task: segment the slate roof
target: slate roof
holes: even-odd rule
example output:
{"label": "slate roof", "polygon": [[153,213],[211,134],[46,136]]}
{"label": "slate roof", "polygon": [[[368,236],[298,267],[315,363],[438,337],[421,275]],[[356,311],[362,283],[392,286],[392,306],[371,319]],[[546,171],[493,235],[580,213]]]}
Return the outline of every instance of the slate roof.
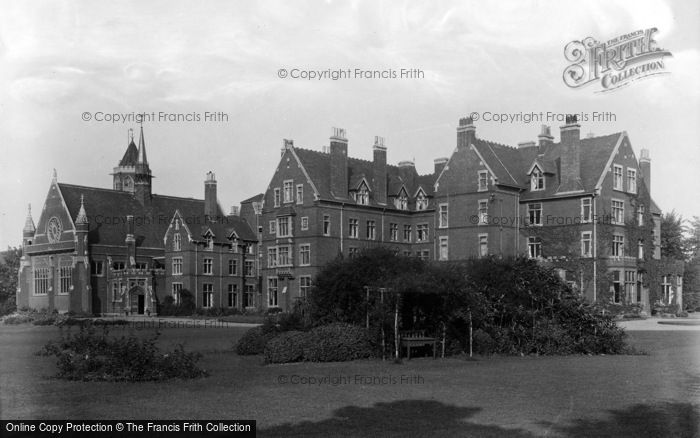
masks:
{"label": "slate roof", "polygon": [[260,193],[258,194],[253,196],[249,198],[242,201],[241,200],[241,204],[256,202],[261,202],[264,198],[264,193]]}
{"label": "slate roof", "polygon": [[138,150],[132,138],[127,148],[123,157],[119,162],[119,166],[135,166],[137,162],[138,158]]}
{"label": "slate roof", "polygon": [[[437,174],[419,175],[413,166],[407,166],[401,167],[393,165],[387,165],[387,197],[389,204],[392,197],[398,195],[401,187],[405,186],[409,197],[414,196],[420,186],[427,195],[432,197],[434,190],[434,184]],[[293,151],[299,159],[319,193],[321,199],[330,200],[341,199],[330,193],[330,154],[307,149],[294,147]],[[368,182],[370,191],[375,191],[377,185],[374,179],[373,165],[371,161],[348,157],[348,186],[350,190],[356,189],[363,178]],[[373,196],[369,205],[377,205]]]}
{"label": "slate roof", "polygon": [[[91,245],[111,245],[124,246],[128,227],[125,215],[134,215],[134,233],[138,247],[162,248],[164,235],[176,211],[178,210],[193,234],[206,224],[203,213],[205,201],[197,199],[158,195],[153,195],[149,205],[144,206],[137,201],[131,193],[108,189],[58,183],[59,188],[67,206],[70,215],[75,221],[81,204],[81,194],[84,198],[84,205],[89,224],[88,238]],[[235,229],[241,239],[257,240],[254,233],[242,218],[226,216],[219,210],[220,222],[212,225]]]}

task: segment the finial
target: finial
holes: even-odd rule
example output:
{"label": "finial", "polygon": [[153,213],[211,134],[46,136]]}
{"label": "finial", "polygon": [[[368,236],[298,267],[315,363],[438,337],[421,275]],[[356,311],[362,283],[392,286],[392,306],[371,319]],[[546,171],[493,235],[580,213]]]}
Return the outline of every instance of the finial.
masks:
{"label": "finial", "polygon": [[52,180],[53,182],[57,182],[57,172],[55,168],[53,168],[52,176]]}
{"label": "finial", "polygon": [[84,207],[84,196],[85,195],[81,194],[81,203],[80,208],[78,214],[76,218],[76,224],[87,224],[88,222],[87,216]]}
{"label": "finial", "polygon": [[28,204],[28,211],[27,216],[25,221],[25,225],[23,231],[25,235],[33,235],[36,229],[31,215],[31,204]]}
{"label": "finial", "polygon": [[129,128],[128,133],[128,143],[130,143],[134,141],[134,133],[133,128]]}

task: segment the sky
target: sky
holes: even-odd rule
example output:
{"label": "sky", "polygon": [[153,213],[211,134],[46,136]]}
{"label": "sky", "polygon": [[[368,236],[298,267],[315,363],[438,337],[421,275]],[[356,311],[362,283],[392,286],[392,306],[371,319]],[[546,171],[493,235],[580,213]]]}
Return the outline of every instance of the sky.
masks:
{"label": "sky", "polygon": [[[203,199],[205,173],[216,172],[219,202],[226,209],[266,189],[278,163],[283,139],[293,139],[296,147],[322,150],[335,127],[345,128],[351,156],[371,160],[374,136],[384,136],[390,164],[413,159],[420,174],[432,172],[434,158],[449,156],[455,147],[458,119],[476,111],[476,136],[509,145],[535,140],[542,123],[550,125],[557,142],[561,121],[494,121],[490,114],[552,113],[611,114],[606,120],[581,122],[582,136],[627,131],[635,152],[648,148],[652,161],[652,196],[663,211],[675,210],[687,218],[700,214],[700,123],[700,3],[693,1],[500,1],[496,2],[326,1],[148,1],[95,2],[89,1],[0,1],[0,248],[20,245],[28,203],[37,222],[55,168],[60,183],[112,188],[111,172],[126,150],[129,129],[138,129],[135,113],[156,114],[143,124],[154,193]],[[597,93],[595,86],[571,88],[564,84],[565,48],[569,42],[590,37],[603,41],[648,28],[658,28],[653,39],[673,56],[663,58],[665,74],[652,76],[611,92]],[[401,69],[421,71],[412,78],[292,78],[307,72],[331,72],[350,69],[400,75]],[[204,120],[206,113],[222,114],[219,120]],[[125,122],[111,114],[132,115]]]}

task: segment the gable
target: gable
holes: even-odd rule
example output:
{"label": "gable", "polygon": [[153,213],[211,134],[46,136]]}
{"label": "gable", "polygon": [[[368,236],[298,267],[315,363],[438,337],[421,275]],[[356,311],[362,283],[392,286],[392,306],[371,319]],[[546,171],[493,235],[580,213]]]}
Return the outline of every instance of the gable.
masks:
{"label": "gable", "polygon": [[[54,180],[50,185],[42,210],[40,217],[36,225],[35,235],[33,241],[33,246],[45,244],[51,244],[55,245],[57,243],[64,244],[68,243],[73,244],[75,227],[71,213],[68,208],[58,183]],[[58,242],[51,243],[47,235],[47,226],[50,221],[56,222],[61,230],[61,232]]]}

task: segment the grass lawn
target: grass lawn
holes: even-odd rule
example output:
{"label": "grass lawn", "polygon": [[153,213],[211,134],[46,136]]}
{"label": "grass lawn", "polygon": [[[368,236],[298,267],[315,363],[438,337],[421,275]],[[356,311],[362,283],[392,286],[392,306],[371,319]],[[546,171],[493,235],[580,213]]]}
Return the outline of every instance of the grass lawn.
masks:
{"label": "grass lawn", "polygon": [[186,349],[205,353],[201,365],[211,373],[210,378],[159,383],[115,383],[67,382],[49,378],[55,372],[54,359],[32,354],[59,333],[56,327],[20,326],[0,326],[0,418],[7,419],[257,419],[259,436],[510,436],[625,437],[700,436],[700,331],[629,332],[631,344],[651,354],[634,356],[506,357],[434,360],[421,358],[397,364],[375,360],[344,363],[262,366],[260,357],[242,357],[235,354],[230,346],[245,332],[246,328],[173,328],[164,330],[159,342],[165,347],[182,342]]}

